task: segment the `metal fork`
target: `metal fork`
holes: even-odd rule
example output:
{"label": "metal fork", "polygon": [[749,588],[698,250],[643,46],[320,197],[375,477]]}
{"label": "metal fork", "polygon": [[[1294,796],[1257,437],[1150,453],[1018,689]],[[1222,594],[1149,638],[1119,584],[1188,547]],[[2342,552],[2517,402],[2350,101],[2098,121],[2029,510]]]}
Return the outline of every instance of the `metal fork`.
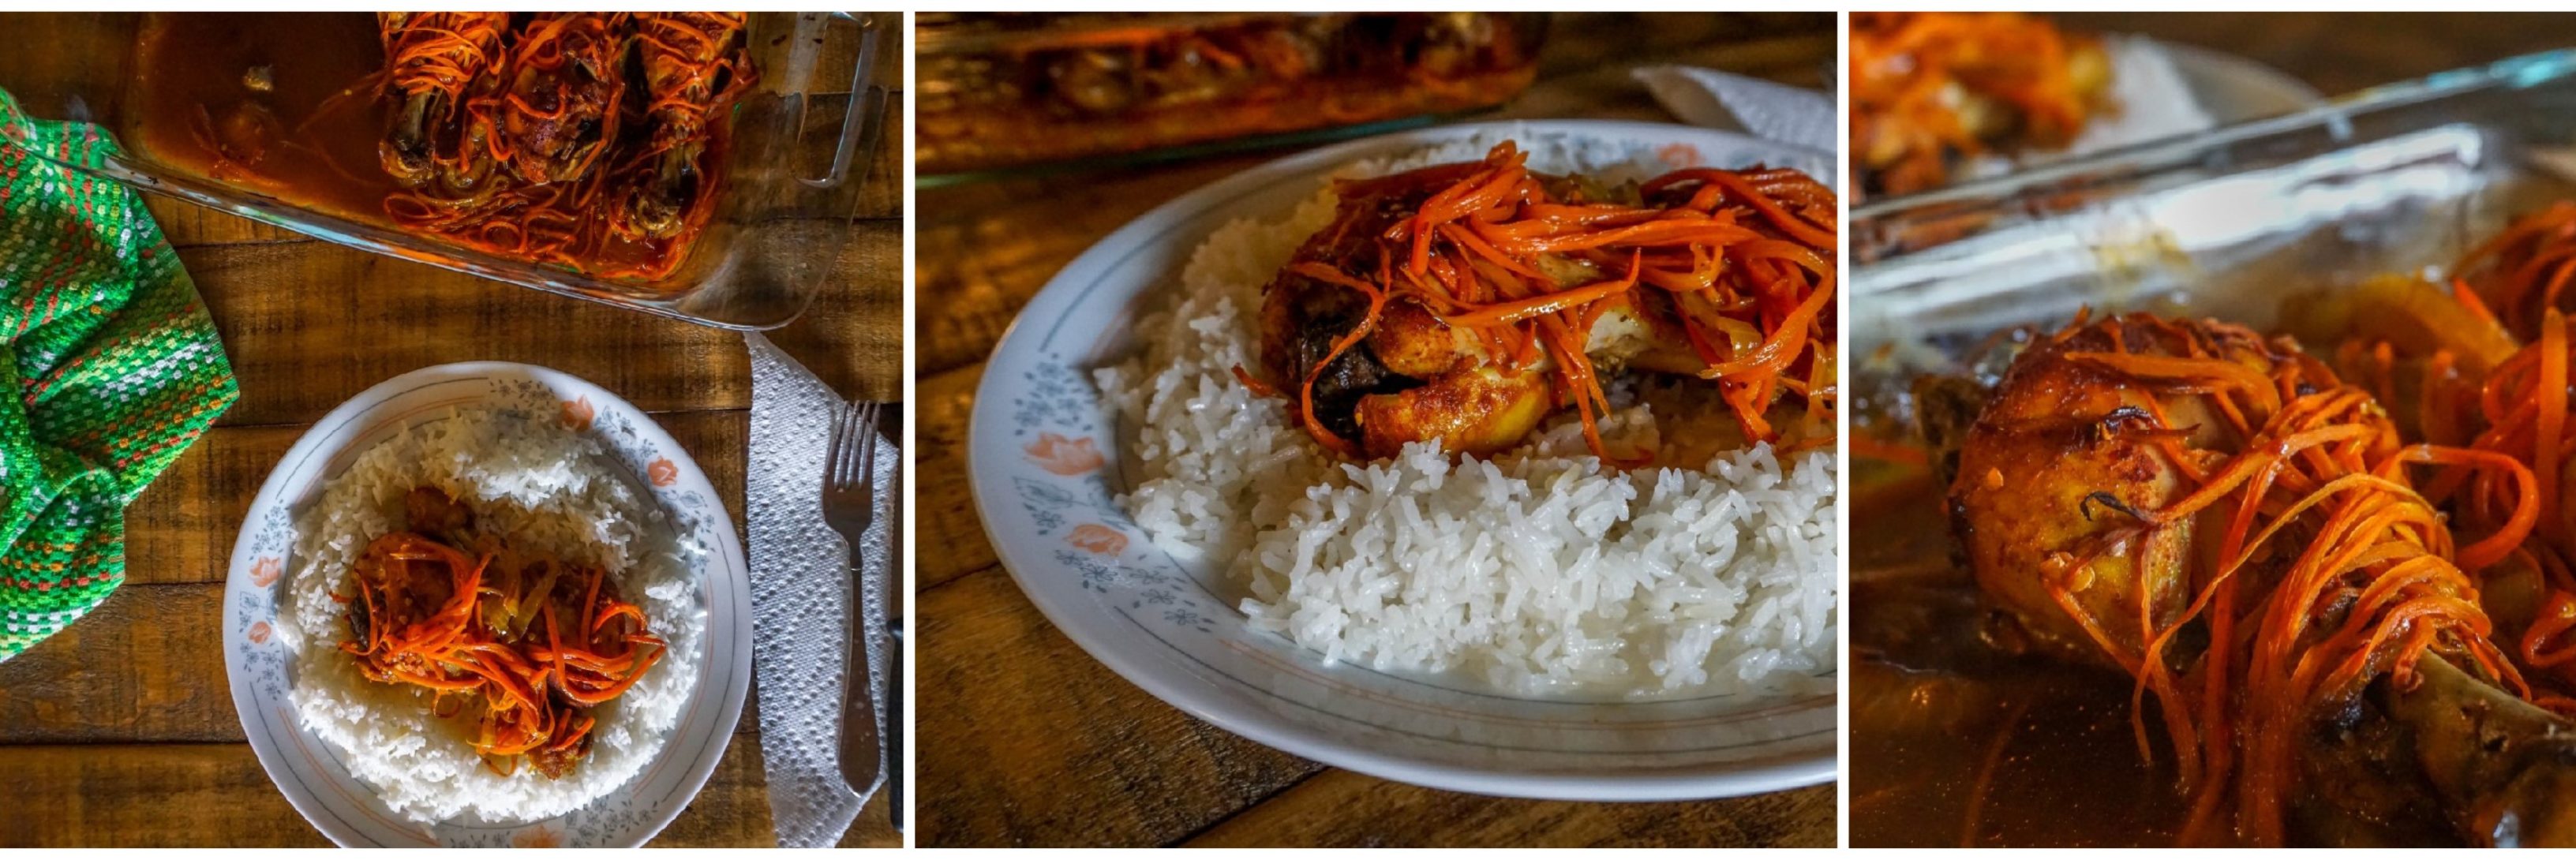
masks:
{"label": "metal fork", "polygon": [[875,784],[878,771],[883,736],[871,698],[872,677],[866,649],[869,632],[861,599],[863,586],[860,554],[863,536],[874,520],[875,492],[874,468],[879,404],[854,402],[834,409],[820,506],[826,523],[845,538],[849,550],[848,567],[850,574],[848,661],[839,745],[841,773],[854,791],[863,791]]}

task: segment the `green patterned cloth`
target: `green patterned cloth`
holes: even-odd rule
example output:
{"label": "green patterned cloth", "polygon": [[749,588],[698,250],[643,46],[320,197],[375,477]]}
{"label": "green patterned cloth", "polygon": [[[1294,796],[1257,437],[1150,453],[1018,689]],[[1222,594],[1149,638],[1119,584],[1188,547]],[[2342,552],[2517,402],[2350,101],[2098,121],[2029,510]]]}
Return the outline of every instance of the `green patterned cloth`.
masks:
{"label": "green patterned cloth", "polygon": [[0,662],[15,656],[94,609],[124,580],[122,509],[237,398],[238,392],[215,328],[188,275],[135,192],[117,183],[65,169],[35,155],[83,165],[101,164],[115,145],[94,127],[27,120],[7,93],[0,93],[0,130],[0,149],[0,384],[15,397],[0,396],[0,556]]}

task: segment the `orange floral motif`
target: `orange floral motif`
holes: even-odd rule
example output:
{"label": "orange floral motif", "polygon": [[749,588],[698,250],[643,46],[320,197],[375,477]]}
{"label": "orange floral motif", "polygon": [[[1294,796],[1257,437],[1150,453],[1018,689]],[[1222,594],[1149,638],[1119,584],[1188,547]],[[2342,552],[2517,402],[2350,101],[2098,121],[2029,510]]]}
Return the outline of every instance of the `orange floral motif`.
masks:
{"label": "orange floral motif", "polygon": [[251,581],[255,587],[266,588],[275,584],[282,574],[282,561],[278,557],[264,556],[256,560],[251,575]]}
{"label": "orange floral motif", "polygon": [[1701,154],[1695,146],[1685,143],[1672,143],[1658,149],[1657,154],[1658,159],[1675,168],[1688,168],[1698,166],[1703,163]]}
{"label": "orange floral motif", "polygon": [[264,621],[254,623],[247,631],[247,639],[256,644],[265,644],[270,638],[272,634],[271,625]]}
{"label": "orange floral motif", "polygon": [[1078,548],[1103,556],[1115,556],[1123,552],[1128,543],[1127,537],[1119,532],[1101,524],[1085,524],[1078,527],[1068,536],[1067,541]]}
{"label": "orange floral motif", "polygon": [[1052,473],[1067,476],[1078,476],[1098,469],[1106,462],[1089,437],[1072,439],[1053,433],[1043,433],[1039,439],[1024,449],[1034,463]]}
{"label": "orange floral motif", "polygon": [[648,467],[647,477],[654,487],[668,487],[675,483],[678,477],[678,471],[675,464],[667,458],[657,458]]}
{"label": "orange floral motif", "polygon": [[562,835],[552,827],[540,826],[514,833],[511,840],[515,848],[558,848],[563,847]]}
{"label": "orange floral motif", "polygon": [[562,419],[566,425],[577,431],[586,431],[590,426],[595,416],[595,409],[585,396],[562,402]]}

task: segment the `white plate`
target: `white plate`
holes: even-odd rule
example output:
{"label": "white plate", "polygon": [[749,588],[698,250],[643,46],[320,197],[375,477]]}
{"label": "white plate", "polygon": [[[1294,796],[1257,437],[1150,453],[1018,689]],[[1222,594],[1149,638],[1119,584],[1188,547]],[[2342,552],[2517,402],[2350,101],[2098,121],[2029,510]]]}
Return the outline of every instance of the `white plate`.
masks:
{"label": "white plate", "polygon": [[1215,228],[1236,218],[1277,219],[1343,164],[1485,133],[1581,136],[1642,144],[1675,166],[1773,164],[1833,176],[1833,156],[1704,129],[1641,123],[1557,121],[1450,126],[1356,141],[1278,160],[1193,192],[1137,218],[1068,265],[1025,307],[984,371],[971,421],[969,455],[973,492],[985,529],[1021,588],[1054,624],[1097,659],[1166,703],[1248,738],[1323,763],[1405,782],[1483,794],[1590,800],[1690,799],[1761,792],[1824,782],[1834,776],[1837,732],[1835,697],[1716,696],[1649,703],[1591,703],[1498,696],[1460,679],[1383,673],[1349,663],[1329,665],[1280,636],[1248,630],[1214,564],[1185,564],[1155,546],[1113,501],[1125,463],[1112,418],[1086,371],[1132,353],[1132,322],[1154,290],[1173,284],[1189,253]]}
{"label": "white plate", "polygon": [[[224,606],[224,651],[233,695],[246,735],[266,771],[295,808],[335,843],[344,846],[640,846],[667,825],[703,786],[730,741],[745,700],[751,669],[748,585],[741,543],[718,494],[685,451],[643,412],[602,388],[568,374],[528,365],[484,362],[432,366],[380,383],[333,410],[302,437],[272,471],[253,502],[232,555]],[[706,613],[698,686],[658,756],[636,778],[583,807],[551,819],[504,826],[451,821],[424,826],[394,813],[340,763],[340,752],[303,729],[286,695],[293,682],[289,657],[271,632],[279,599],[296,566],[294,515],[315,500],[325,480],[342,472],[360,453],[414,425],[442,418],[456,407],[508,408],[587,421],[587,429],[655,500],[681,531],[709,549],[693,563]]]}

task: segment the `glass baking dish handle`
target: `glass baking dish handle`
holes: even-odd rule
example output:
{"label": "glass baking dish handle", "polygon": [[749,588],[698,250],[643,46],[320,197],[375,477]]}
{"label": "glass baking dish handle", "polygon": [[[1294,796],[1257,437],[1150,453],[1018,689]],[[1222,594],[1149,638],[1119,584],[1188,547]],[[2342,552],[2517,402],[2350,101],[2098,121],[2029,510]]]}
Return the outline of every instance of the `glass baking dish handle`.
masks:
{"label": "glass baking dish handle", "polygon": [[853,22],[860,30],[860,46],[851,81],[851,107],[844,119],[831,166],[827,174],[819,178],[798,177],[800,182],[815,188],[832,188],[852,179],[852,165],[862,157],[872,157],[882,133],[882,123],[877,121],[883,113],[887,96],[885,88],[873,84],[880,40],[886,28],[879,25],[883,17],[872,13],[862,16],[847,12],[832,12],[833,17]]}

